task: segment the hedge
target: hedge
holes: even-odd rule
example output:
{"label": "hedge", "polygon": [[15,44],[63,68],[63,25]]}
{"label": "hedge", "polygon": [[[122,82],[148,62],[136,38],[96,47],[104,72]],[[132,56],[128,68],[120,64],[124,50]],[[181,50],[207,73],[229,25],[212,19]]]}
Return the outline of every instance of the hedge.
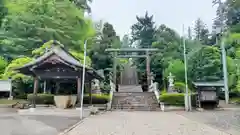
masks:
{"label": "hedge", "polygon": [[[104,104],[108,103],[109,99],[109,95],[105,94],[93,94],[92,97],[92,104]],[[84,98],[83,103],[85,104],[89,104],[89,95],[84,95]]]}
{"label": "hedge", "polygon": [[[37,94],[36,101],[35,99],[36,104],[54,104],[54,95],[52,94]],[[31,103],[32,103],[34,96],[33,94],[28,94],[27,96],[27,100]]]}
{"label": "hedge", "polygon": [[[37,104],[54,104],[54,95],[52,94],[37,94],[36,103]],[[103,94],[93,94],[92,97],[92,103],[95,104],[106,104],[109,100],[109,95]],[[85,104],[89,104],[89,95],[84,95],[83,103]],[[28,94],[27,99],[30,103],[32,102],[34,95],[32,94]]]}
{"label": "hedge", "polygon": [[[185,102],[184,101],[184,93],[165,93],[161,95],[160,96],[160,101],[163,102],[168,105],[180,106],[184,106]],[[195,101],[196,97],[196,94],[192,94],[191,98],[192,102],[191,101],[192,105],[192,106],[196,106],[196,99]]]}
{"label": "hedge", "polygon": [[230,102],[234,104],[240,105],[240,97],[234,97],[236,98],[232,98],[231,97]]}

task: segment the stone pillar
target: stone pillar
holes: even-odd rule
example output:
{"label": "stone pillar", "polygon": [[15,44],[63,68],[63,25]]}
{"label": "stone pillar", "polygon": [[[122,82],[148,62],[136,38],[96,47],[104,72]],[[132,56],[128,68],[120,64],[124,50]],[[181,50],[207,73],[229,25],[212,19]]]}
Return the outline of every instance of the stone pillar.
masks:
{"label": "stone pillar", "polygon": [[35,77],[34,80],[34,84],[33,97],[32,104],[32,108],[36,108],[36,101],[38,89],[38,85],[39,81],[37,77]]}
{"label": "stone pillar", "polygon": [[45,79],[44,84],[44,93],[47,93],[46,89],[47,85],[46,87],[47,83]]}
{"label": "stone pillar", "polygon": [[147,84],[149,88],[151,81],[151,77],[150,64],[150,58],[149,53],[150,52],[146,51],[146,70],[147,80]]}

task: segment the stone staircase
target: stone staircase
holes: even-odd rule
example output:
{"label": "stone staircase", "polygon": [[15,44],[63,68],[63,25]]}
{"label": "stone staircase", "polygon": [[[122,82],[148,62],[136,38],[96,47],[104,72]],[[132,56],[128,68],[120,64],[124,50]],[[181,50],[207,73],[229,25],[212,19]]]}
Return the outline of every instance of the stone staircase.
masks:
{"label": "stone staircase", "polygon": [[125,110],[142,111],[154,111],[158,110],[159,106],[155,94],[154,96],[154,92],[142,92],[141,87],[142,86],[131,85],[128,85],[124,86],[119,86],[119,92],[114,92],[113,95],[112,105],[112,109],[121,110]]}

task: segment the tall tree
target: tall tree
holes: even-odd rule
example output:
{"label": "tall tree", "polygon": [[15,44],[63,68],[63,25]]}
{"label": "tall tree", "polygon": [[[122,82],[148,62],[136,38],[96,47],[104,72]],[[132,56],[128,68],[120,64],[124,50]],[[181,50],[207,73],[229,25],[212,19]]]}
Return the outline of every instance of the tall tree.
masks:
{"label": "tall tree", "polygon": [[115,47],[114,45],[118,46],[120,42],[120,40],[118,36],[117,36],[115,31],[113,27],[110,23],[104,23],[101,33],[100,38],[95,41],[93,46],[89,54],[90,57],[92,61],[92,64],[93,68],[98,70],[103,69],[111,68],[112,66],[112,58],[108,51],[107,53],[105,50],[105,49]]}
{"label": "tall tree", "polygon": [[208,44],[209,30],[207,28],[205,23],[199,18],[195,21],[195,29],[194,27],[195,33],[195,39],[202,42],[202,43],[206,45]]}
{"label": "tall tree", "polygon": [[148,12],[146,12],[144,16],[138,16],[136,17],[137,21],[137,23],[133,25],[132,24],[131,31],[132,29],[131,33],[133,41],[139,41],[139,48],[150,48],[155,40],[155,22],[153,20],[153,15],[149,16]]}

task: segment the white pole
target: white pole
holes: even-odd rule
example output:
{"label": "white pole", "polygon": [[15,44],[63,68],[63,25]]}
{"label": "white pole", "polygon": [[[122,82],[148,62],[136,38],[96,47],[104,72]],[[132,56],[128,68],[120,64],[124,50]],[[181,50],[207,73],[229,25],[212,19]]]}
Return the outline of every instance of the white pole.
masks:
{"label": "white pole", "polygon": [[224,3],[220,0],[216,0],[215,3],[215,4],[219,4],[220,9],[221,7],[220,11],[221,9],[220,16],[221,24],[220,35],[222,35],[221,40],[221,47],[222,59],[223,73],[224,77],[224,81],[225,97],[225,101],[227,105],[229,102],[229,96],[228,81],[228,75],[227,66],[226,57],[225,42],[226,38],[225,40],[226,32],[224,32]]}
{"label": "white pole", "polygon": [[84,118],[83,117],[83,105],[84,91],[85,78],[85,74],[86,60],[86,54],[87,48],[86,50],[87,46],[87,41],[89,40],[85,40],[84,47],[84,60],[83,67],[82,80],[82,84],[81,97],[80,112],[80,119]]}
{"label": "white pole", "polygon": [[191,109],[191,104],[189,99],[191,99],[189,97],[188,86],[187,71],[187,63],[186,48],[186,43],[184,35],[185,34],[184,31],[184,24],[183,27],[183,41],[184,55],[184,64],[185,68],[184,66],[185,72],[185,90],[186,88],[185,93],[185,107],[186,111],[190,111]]}
{"label": "white pole", "polygon": [[[225,44],[224,46],[225,42],[225,38],[226,37],[222,37],[221,44],[222,59],[222,65],[223,63],[222,67],[223,65],[224,80],[225,97],[225,101],[227,105],[229,102],[229,96],[228,81],[228,73],[227,68],[226,57]],[[224,36],[224,34],[222,35]]]}
{"label": "white pole", "polygon": [[46,90],[46,79],[44,82],[44,94],[47,93]]}

